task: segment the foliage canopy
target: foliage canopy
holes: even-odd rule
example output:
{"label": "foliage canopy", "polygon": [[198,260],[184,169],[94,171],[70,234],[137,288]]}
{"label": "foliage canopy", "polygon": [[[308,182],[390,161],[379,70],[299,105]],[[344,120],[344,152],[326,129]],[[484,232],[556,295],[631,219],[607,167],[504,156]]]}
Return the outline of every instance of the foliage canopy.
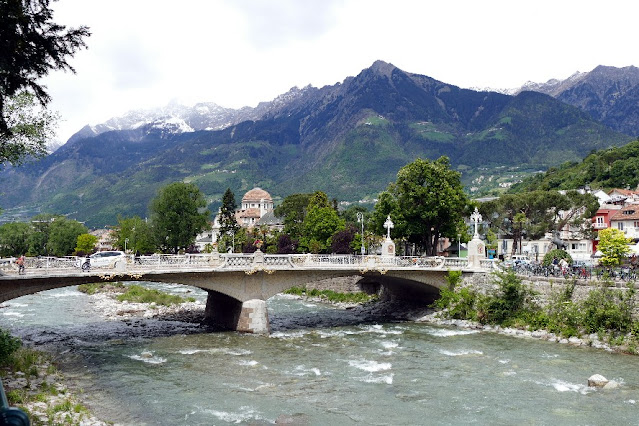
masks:
{"label": "foliage canopy", "polygon": [[422,248],[427,255],[436,255],[437,242],[441,236],[454,237],[465,229],[463,218],[469,207],[469,200],[463,189],[460,179],[460,173],[451,169],[448,157],[441,157],[434,161],[419,159],[401,168],[397,175],[397,181],[389,185],[386,191],[381,193],[373,214],[373,223],[377,233],[385,233],[383,224],[390,213],[395,226],[392,236],[396,238],[402,238]]}
{"label": "foliage canopy", "polygon": [[210,215],[205,198],[196,185],[190,183],[176,182],[161,188],[156,198],[152,200],[150,207],[154,233],[157,244],[165,250],[177,253],[180,248],[185,249],[195,242],[195,237],[209,225],[208,220]]}

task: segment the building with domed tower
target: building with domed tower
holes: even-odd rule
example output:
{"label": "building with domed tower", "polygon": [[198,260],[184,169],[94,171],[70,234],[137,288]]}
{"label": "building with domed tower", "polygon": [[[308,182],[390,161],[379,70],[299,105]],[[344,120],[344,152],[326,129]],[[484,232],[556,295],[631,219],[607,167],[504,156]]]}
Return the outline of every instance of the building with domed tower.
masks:
{"label": "building with domed tower", "polygon": [[243,197],[241,201],[241,208],[236,211],[236,219],[239,225],[246,228],[257,226],[261,218],[274,209],[273,201],[271,195],[266,191],[258,187],[256,187],[248,191]]}
{"label": "building with domed tower", "polygon": [[[274,216],[274,204],[271,195],[266,191],[258,187],[255,187],[244,194],[241,201],[240,207],[235,213],[235,217],[238,225],[244,228],[252,228],[256,226],[267,225],[269,229],[281,231],[283,228],[283,224],[279,219]],[[218,214],[213,221],[211,229],[199,235],[196,239],[196,245],[200,251],[203,251],[206,245],[214,245],[217,241],[220,235],[219,231],[220,227]]]}

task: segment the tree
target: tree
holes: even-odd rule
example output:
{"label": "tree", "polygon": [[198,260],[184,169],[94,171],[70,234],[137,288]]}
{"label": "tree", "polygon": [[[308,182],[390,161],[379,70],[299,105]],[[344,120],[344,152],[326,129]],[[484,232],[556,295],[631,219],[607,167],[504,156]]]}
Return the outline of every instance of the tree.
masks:
{"label": "tree", "polygon": [[436,255],[437,243],[440,237],[454,237],[465,228],[463,219],[468,210],[469,202],[460,180],[460,173],[450,169],[450,163],[447,157],[441,157],[434,161],[418,159],[400,169],[397,175],[397,181],[389,186],[387,190],[381,194],[373,214],[373,223],[378,233],[384,233],[383,224],[390,213],[395,226],[393,233],[394,238],[404,238],[422,248],[426,255]]}
{"label": "tree", "polygon": [[50,0],[3,0],[0,4],[0,82],[0,150],[4,151],[11,144],[14,133],[6,119],[5,109],[8,99],[25,90],[33,93],[43,107],[51,100],[43,85],[38,84],[39,79],[56,70],[76,72],[67,61],[80,49],[86,47],[84,38],[90,36],[89,29],[84,26],[69,29],[52,21],[53,11],[49,8]]}
{"label": "tree", "polygon": [[357,234],[357,229],[353,225],[349,225],[343,229],[338,231],[332,236],[331,241],[331,252],[338,254],[352,254],[353,252],[352,244],[356,234]]}
{"label": "tree", "polygon": [[31,222],[34,231],[29,238],[29,249],[28,254],[36,256],[40,255],[47,256],[49,252],[47,244],[49,240],[50,226],[56,219],[63,218],[63,216],[44,213],[35,216],[31,218]]}
{"label": "tree", "polygon": [[150,209],[152,213],[153,230],[158,246],[167,251],[178,252],[180,248],[184,249],[193,244],[197,235],[209,226],[209,219],[210,213],[206,206],[206,200],[196,185],[189,183],[175,182],[161,188],[156,198],[151,202]]}
{"label": "tree", "polygon": [[[499,234],[512,238],[516,241],[520,241],[523,233],[532,239],[540,238],[547,233],[557,233],[568,226],[575,237],[587,236],[590,232],[590,218],[594,216],[599,206],[598,200],[591,194],[582,194],[577,191],[569,191],[562,193],[555,191],[532,191],[527,193],[506,194],[497,199],[481,204],[479,208],[483,216]],[[517,246],[513,243],[513,255]]]}
{"label": "tree", "polygon": [[321,251],[325,251],[331,244],[331,237],[338,231],[344,229],[344,221],[339,217],[337,212],[329,201],[325,193],[318,191],[311,196],[303,222],[303,234],[300,242],[312,252],[316,253]]}
{"label": "tree", "polygon": [[303,225],[310,199],[313,194],[307,193],[300,193],[287,196],[280,205],[275,208],[274,213],[275,216],[283,218],[284,228],[283,232],[294,238],[298,239],[302,236],[303,230]]}
{"label": "tree", "polygon": [[77,242],[75,250],[76,253],[87,254],[93,253],[95,251],[95,247],[99,239],[94,235],[86,233],[78,236],[77,238]]}
{"label": "tree", "polygon": [[237,205],[234,194],[228,187],[223,196],[218,219],[220,224],[220,234],[223,235],[236,233],[239,228],[235,215]]}
{"label": "tree", "polygon": [[154,253],[156,246],[153,231],[146,221],[138,216],[130,218],[125,218],[119,217],[117,226],[114,230],[114,242],[115,246],[122,250],[126,249],[136,253]]}
{"label": "tree", "polygon": [[47,243],[48,252],[59,257],[70,255],[73,253],[77,244],[77,239],[79,235],[87,233],[87,228],[76,220],[68,219],[63,217],[59,217],[49,224],[49,237]]}
{"label": "tree", "polygon": [[607,228],[599,231],[599,242],[597,248],[602,254],[601,263],[606,266],[616,266],[621,264],[622,258],[626,256],[630,251],[629,243],[632,241],[624,236],[626,235],[621,230],[614,228]]}
{"label": "tree", "polygon": [[280,234],[277,241],[277,254],[292,254],[296,252],[296,248],[299,244],[297,240],[292,240],[288,234]]}
{"label": "tree", "polygon": [[34,233],[32,226],[26,223],[18,222],[8,223],[0,226],[0,256],[18,256],[27,253],[29,248],[29,237]]}
{"label": "tree", "polygon": [[3,119],[7,125],[12,135],[10,136],[0,134],[0,164],[9,163],[13,165],[19,165],[30,156],[36,158],[45,156],[47,152],[46,142],[53,137],[58,118],[57,114],[50,113],[47,109],[37,107],[34,95],[27,92],[21,92],[15,96],[6,99],[3,115]]}

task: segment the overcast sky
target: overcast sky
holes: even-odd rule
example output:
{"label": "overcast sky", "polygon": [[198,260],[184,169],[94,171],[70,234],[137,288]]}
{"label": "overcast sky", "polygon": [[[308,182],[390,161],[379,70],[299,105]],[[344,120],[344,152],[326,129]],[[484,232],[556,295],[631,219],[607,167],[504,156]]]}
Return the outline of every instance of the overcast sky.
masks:
{"label": "overcast sky", "polygon": [[378,59],[391,63],[403,70],[432,77],[441,81],[463,87],[514,88],[528,81],[544,82],[552,78],[565,78],[577,71],[590,71],[599,64],[621,67],[639,64],[639,50],[636,46],[639,3],[632,0],[551,0],[392,0],[108,0],[60,0],[53,4],[55,22],[72,27],[88,25],[93,35],[86,40],[89,47],[70,60],[78,74],[55,72],[44,80],[53,99],[50,108],[61,114],[58,138],[65,141],[85,124],[97,124],[134,109],[164,106],[174,98],[188,104],[202,101],[213,102],[224,107],[256,106],[259,101],[269,101],[293,87],[332,85],[358,73]]}

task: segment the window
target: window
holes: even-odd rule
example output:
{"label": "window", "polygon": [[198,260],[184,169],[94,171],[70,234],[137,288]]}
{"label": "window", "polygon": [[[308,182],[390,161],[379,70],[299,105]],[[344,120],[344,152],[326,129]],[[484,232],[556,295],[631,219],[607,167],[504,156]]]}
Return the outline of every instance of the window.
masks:
{"label": "window", "polygon": [[639,221],[634,221],[633,225],[635,228],[639,228]]}
{"label": "window", "polygon": [[618,222],[617,225],[617,229],[622,230],[624,229],[624,225],[623,227],[624,223],[622,222]]}
{"label": "window", "polygon": [[596,219],[596,223],[598,224],[602,224],[606,223],[604,221],[604,217],[602,216],[597,216]]}

